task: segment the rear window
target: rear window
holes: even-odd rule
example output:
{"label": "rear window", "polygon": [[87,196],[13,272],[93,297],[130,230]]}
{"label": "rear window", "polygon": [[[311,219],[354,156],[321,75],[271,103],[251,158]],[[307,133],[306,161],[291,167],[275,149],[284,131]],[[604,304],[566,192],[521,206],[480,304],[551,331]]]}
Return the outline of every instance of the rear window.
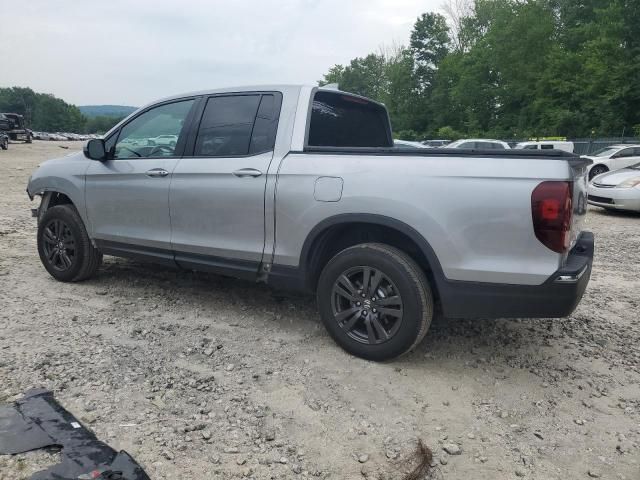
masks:
{"label": "rear window", "polygon": [[361,98],[333,92],[317,91],[313,100],[309,131],[308,145],[322,147],[393,147],[386,109],[379,105]]}

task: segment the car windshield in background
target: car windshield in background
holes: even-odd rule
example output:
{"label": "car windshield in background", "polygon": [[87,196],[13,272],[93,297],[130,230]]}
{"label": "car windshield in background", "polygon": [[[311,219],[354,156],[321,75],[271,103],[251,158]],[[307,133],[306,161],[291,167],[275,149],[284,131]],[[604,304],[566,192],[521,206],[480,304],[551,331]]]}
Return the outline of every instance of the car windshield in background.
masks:
{"label": "car windshield in background", "polygon": [[608,157],[613,154],[619,150],[619,148],[618,148],[605,147],[593,153],[593,156],[602,157]]}

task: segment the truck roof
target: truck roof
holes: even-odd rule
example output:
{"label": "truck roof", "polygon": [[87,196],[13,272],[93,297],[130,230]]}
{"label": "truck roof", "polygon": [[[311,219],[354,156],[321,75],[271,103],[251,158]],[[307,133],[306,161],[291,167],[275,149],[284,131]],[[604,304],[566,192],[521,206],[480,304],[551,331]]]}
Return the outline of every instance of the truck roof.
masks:
{"label": "truck roof", "polygon": [[331,87],[321,87],[317,85],[305,84],[265,84],[263,85],[252,85],[228,87],[188,92],[157,99],[144,105],[143,108],[162,102],[188,97],[210,95],[225,93],[252,92],[261,91],[279,91],[284,94],[295,95],[305,88],[310,90],[314,89],[366,99],[369,102],[376,104],[383,105],[371,99],[354,93],[342,91]]}

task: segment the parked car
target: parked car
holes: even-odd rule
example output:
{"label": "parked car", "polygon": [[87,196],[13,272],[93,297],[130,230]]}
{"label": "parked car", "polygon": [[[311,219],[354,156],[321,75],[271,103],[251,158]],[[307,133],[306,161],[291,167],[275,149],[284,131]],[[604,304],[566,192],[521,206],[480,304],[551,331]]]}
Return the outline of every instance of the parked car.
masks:
{"label": "parked car", "polygon": [[567,141],[529,141],[518,143],[514,148],[516,149],[549,150],[553,149],[566,151],[572,153],[574,152],[574,143]]}
{"label": "parked car", "polygon": [[589,173],[589,181],[595,177],[609,171],[616,171],[630,166],[640,162],[640,145],[634,144],[619,144],[602,148],[590,155],[582,156],[593,161]]}
{"label": "parked car", "polygon": [[435,139],[431,139],[433,140],[425,140],[421,142],[424,146],[431,148],[440,148],[445,146],[450,143],[451,143],[451,140]]}
{"label": "parked car", "polygon": [[416,148],[418,149],[429,148],[419,142],[400,140],[394,140],[394,146],[397,148]]}
{"label": "parked car", "polygon": [[7,150],[9,146],[9,139],[8,135],[4,134],[1,131],[0,134],[0,149],[5,150]]}
{"label": "parked car", "polygon": [[470,149],[487,150],[498,150],[511,149],[508,143],[499,140],[485,139],[461,139],[444,146],[444,148]]}
{"label": "parked car", "polygon": [[[276,288],[316,293],[321,319],[335,341],[350,353],[372,360],[390,359],[413,349],[427,333],[436,305],[448,318],[561,317],[570,314],[579,302],[589,280],[593,254],[593,234],[583,231],[587,160],[562,151],[494,151],[407,149],[394,148],[388,113],[382,104],[348,93],[316,87],[290,86],[226,89],[175,96],[143,107],[109,131],[104,138],[89,141],[82,152],[42,163],[26,186],[29,197],[42,196],[39,207],[32,212],[38,221],[37,245],[44,268],[58,281],[80,281],[95,275],[104,254],[136,258],[191,270],[202,270],[266,283]],[[178,140],[176,149],[158,145],[131,147],[127,138],[164,135],[170,124]]]}
{"label": "parked car", "polygon": [[154,138],[147,140],[148,145],[154,146],[155,145],[161,146],[162,145],[168,146],[175,147],[178,139],[178,135],[169,134],[171,135],[160,135]]}
{"label": "parked car", "polygon": [[33,135],[33,139],[38,140],[49,140],[49,134],[48,134],[44,132],[35,132],[34,130]]}
{"label": "parked car", "polygon": [[588,203],[610,210],[624,210],[640,212],[640,162],[626,168],[611,172],[601,174],[593,178],[588,187]]}

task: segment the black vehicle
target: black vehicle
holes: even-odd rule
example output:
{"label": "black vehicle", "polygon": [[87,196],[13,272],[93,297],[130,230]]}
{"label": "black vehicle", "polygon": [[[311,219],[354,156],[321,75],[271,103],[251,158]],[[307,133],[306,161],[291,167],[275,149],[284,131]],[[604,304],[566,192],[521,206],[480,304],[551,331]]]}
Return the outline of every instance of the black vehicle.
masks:
{"label": "black vehicle", "polygon": [[6,135],[8,135],[11,140],[15,141],[22,140],[26,143],[32,143],[33,132],[25,127],[24,117],[21,115],[13,113],[0,113],[0,131]]}
{"label": "black vehicle", "polygon": [[2,150],[6,150],[8,149],[9,141],[9,137],[1,132],[0,133],[0,147]]}

